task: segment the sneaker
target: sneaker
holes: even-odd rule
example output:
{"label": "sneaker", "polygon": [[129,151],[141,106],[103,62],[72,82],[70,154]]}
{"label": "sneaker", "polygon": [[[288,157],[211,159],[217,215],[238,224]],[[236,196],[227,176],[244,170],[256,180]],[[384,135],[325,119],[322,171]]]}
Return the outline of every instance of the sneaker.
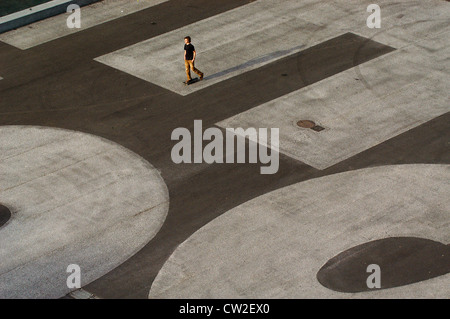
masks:
{"label": "sneaker", "polygon": [[201,74],[199,79],[202,80],[204,76],[203,72],[202,74]]}

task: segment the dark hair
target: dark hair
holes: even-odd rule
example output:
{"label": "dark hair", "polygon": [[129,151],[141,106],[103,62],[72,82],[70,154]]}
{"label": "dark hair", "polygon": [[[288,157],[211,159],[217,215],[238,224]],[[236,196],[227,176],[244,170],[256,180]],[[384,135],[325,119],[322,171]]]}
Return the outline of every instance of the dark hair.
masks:
{"label": "dark hair", "polygon": [[191,37],[189,36],[187,36],[183,39],[187,39],[190,44],[191,41]]}

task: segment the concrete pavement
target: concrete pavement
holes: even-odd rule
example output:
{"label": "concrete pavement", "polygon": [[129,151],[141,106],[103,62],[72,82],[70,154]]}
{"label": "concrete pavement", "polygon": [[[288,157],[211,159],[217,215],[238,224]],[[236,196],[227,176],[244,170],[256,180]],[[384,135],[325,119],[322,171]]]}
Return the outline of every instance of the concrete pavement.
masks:
{"label": "concrete pavement", "polygon": [[88,29],[100,24],[111,21],[159,4],[166,0],[130,1],[126,6],[122,1],[112,0],[104,0],[100,2],[92,4],[83,8],[80,15],[82,20],[81,28],[68,28],[66,22],[70,14],[61,14],[33,23],[31,27],[16,29],[0,35],[0,40],[23,50],[78,32]]}

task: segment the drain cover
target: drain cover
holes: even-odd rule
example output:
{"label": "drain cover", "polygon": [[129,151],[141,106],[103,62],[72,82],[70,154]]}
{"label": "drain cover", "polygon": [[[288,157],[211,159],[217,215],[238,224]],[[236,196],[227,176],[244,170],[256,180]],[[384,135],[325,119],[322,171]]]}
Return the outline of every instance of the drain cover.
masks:
{"label": "drain cover", "polygon": [[325,129],[324,127],[317,125],[315,125],[315,126],[311,128],[313,130],[317,132],[319,132]]}
{"label": "drain cover", "polygon": [[299,127],[306,128],[312,128],[316,125],[315,124],[313,121],[307,120],[301,120],[297,122],[297,124]]}
{"label": "drain cover", "polygon": [[313,121],[309,120],[301,120],[297,122],[297,125],[302,128],[306,128],[311,129],[317,132],[319,132],[325,129],[324,127],[317,125]]}
{"label": "drain cover", "polygon": [[8,208],[0,204],[0,227],[4,225],[10,218],[11,217],[11,213]]}

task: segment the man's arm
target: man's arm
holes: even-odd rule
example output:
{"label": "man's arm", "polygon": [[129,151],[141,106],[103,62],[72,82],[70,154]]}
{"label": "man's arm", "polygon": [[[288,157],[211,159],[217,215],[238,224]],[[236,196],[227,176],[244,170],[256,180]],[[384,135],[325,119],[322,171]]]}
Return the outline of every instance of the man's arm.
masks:
{"label": "man's arm", "polygon": [[184,60],[186,60],[186,50],[184,50]]}
{"label": "man's arm", "polygon": [[194,49],[193,54],[193,60],[192,60],[194,63],[196,56],[196,52]]}

